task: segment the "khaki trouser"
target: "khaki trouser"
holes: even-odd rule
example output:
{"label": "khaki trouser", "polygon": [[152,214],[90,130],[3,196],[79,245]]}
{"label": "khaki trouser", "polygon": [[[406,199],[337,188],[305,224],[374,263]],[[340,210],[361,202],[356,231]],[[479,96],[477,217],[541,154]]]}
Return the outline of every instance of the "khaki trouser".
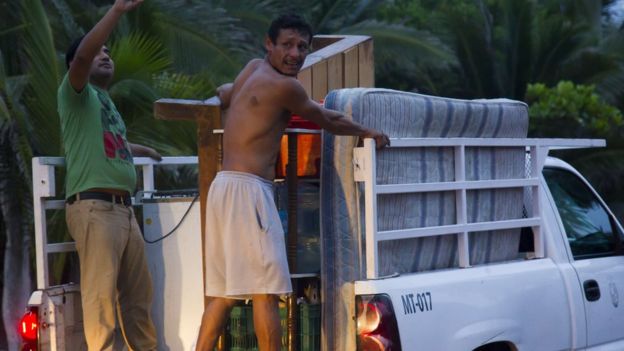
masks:
{"label": "khaki trouser", "polygon": [[70,234],[75,241],[80,263],[80,279],[85,338],[90,351],[113,350],[116,314],[120,316],[119,320],[126,343],[132,350],[139,351],[155,350],[157,346],[155,329],[151,319],[152,283],[145,256],[143,239],[131,207],[100,200],[80,200],[66,206],[66,218]]}

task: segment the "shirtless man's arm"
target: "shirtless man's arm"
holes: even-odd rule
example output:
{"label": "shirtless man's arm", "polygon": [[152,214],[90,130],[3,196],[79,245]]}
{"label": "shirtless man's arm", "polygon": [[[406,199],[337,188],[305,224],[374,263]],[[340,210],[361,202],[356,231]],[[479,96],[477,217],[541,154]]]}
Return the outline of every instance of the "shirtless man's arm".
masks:
{"label": "shirtless man's arm", "polygon": [[227,83],[218,87],[216,91],[219,99],[221,103],[221,108],[224,110],[228,108],[230,104],[233,83]]}
{"label": "shirtless man's arm", "polygon": [[337,111],[327,109],[309,98],[306,93],[303,87],[295,78],[286,80],[278,87],[282,102],[285,108],[295,114],[315,123],[324,129],[335,135],[349,135],[358,136],[364,138],[374,138],[378,149],[390,144],[388,136],[382,132],[372,129],[363,126],[346,118],[343,114]]}

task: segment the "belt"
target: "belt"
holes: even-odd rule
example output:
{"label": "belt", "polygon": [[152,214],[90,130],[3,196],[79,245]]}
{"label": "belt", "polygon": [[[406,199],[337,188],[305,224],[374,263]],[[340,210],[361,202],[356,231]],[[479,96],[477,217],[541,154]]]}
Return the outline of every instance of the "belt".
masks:
{"label": "belt", "polygon": [[78,200],[87,200],[91,199],[100,200],[111,202],[117,204],[122,204],[126,206],[131,206],[131,197],[128,195],[118,195],[102,192],[97,192],[87,191],[77,193],[71,196],[66,199],[66,203],[71,204]]}

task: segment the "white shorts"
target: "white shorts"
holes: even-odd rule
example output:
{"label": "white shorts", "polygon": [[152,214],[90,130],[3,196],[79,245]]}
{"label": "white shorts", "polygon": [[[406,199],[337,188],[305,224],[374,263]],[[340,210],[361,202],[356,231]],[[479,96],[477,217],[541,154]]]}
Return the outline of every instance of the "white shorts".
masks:
{"label": "white shorts", "polygon": [[273,197],[273,183],[258,176],[241,172],[223,171],[218,173],[211,185],[208,195],[206,208],[205,269],[206,284],[205,295],[239,299],[250,299],[252,294],[286,294],[292,291],[285,246],[284,233]]}

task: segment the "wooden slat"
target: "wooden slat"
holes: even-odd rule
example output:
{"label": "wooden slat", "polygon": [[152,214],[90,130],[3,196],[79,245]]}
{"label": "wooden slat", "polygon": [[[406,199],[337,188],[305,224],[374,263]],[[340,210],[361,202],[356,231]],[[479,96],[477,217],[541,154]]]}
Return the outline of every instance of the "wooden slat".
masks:
{"label": "wooden slat", "polygon": [[214,108],[219,109],[219,100],[216,98],[206,100],[196,100],[174,99],[159,99],[154,104],[154,115],[156,119],[171,120],[192,120],[194,121],[200,118],[207,114],[211,114],[207,110]]}
{"label": "wooden slat", "polygon": [[[328,59],[328,58],[339,54],[357,46],[364,42],[371,40],[371,38],[367,36],[353,36],[343,36],[342,39],[330,45],[319,50],[314,51],[310,56],[314,56],[323,59]],[[303,67],[306,68],[315,62],[310,62],[309,63],[307,59]]]}
{"label": "wooden slat", "polygon": [[344,83],[343,78],[344,78],[343,71],[343,58],[342,53],[329,58],[327,61],[328,90],[328,92],[335,89],[339,89],[344,87]]}
{"label": "wooden slat", "polygon": [[298,73],[297,78],[301,83],[305,90],[308,95],[308,96],[312,96],[312,68],[308,68],[302,70]]}
{"label": "wooden slat", "polygon": [[318,35],[313,37],[312,42],[312,48],[315,52],[322,49],[343,39],[345,37],[343,36],[334,36],[322,35]]}
{"label": "wooden slat", "polygon": [[302,67],[300,71],[302,71],[310,68],[317,64],[325,59],[325,57],[315,54],[309,54],[306,58],[303,66]]}
{"label": "wooden slat", "polygon": [[316,101],[320,101],[326,97],[328,90],[328,71],[327,62],[328,61],[324,60],[312,66],[312,99]]}
{"label": "wooden slat", "polygon": [[373,40],[369,40],[362,43],[358,46],[359,58],[359,64],[358,68],[359,72],[359,87],[375,87],[374,76],[374,67],[373,44]]}
{"label": "wooden slat", "polygon": [[346,51],[342,54],[343,58],[343,68],[344,78],[343,80],[344,84],[344,88],[359,87],[359,68],[358,70],[359,62],[359,58],[358,47]]}

